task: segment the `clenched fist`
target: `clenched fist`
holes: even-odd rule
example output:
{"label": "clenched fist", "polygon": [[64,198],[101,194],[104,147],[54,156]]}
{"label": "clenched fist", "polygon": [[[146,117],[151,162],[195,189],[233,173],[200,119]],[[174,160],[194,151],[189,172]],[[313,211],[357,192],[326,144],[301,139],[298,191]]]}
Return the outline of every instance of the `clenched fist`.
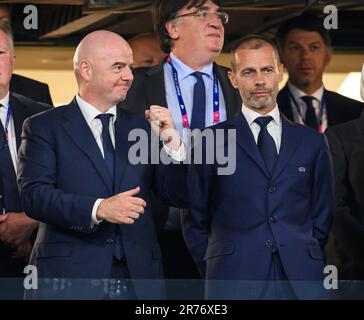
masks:
{"label": "clenched fist", "polygon": [[179,136],[177,131],[171,114],[168,108],[163,107],[155,105],[151,105],[149,110],[146,110],[145,113],[146,119],[150,122],[151,126],[155,132],[168,147],[174,150],[178,150],[181,145],[182,141]]}

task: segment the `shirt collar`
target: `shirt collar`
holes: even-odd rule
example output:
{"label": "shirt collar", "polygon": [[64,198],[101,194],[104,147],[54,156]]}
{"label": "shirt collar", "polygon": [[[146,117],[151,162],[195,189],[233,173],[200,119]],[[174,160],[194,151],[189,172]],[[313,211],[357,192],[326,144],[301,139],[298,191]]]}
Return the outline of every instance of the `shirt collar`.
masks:
{"label": "shirt collar", "polygon": [[[306,93],[299,89],[294,85],[290,82],[288,80],[288,87],[294,98],[297,100],[297,99],[307,95]],[[319,89],[312,94],[310,95],[320,102],[321,102],[324,92],[324,88],[322,85]]]}
{"label": "shirt collar", "polygon": [[[250,109],[243,104],[242,107],[242,112],[250,127],[253,123],[254,123],[255,119],[262,116],[261,114],[255,111]],[[271,116],[276,125],[280,125],[281,121],[281,118],[279,110],[277,103],[274,108],[267,114],[264,116]]]}
{"label": "shirt collar", "polygon": [[[179,80],[183,80],[196,71],[194,70],[187,65],[185,64],[179,59],[171,52],[170,55],[173,65],[177,71]],[[199,70],[199,72],[200,72],[207,75],[212,79],[213,79],[213,63],[210,63]]]}
{"label": "shirt collar", "polygon": [[5,109],[8,109],[9,103],[9,91],[6,96],[2,99],[0,100],[0,104],[4,106]]}
{"label": "shirt collar", "polygon": [[[102,113],[95,107],[84,100],[77,94],[76,96],[76,100],[81,111],[87,122],[89,126],[91,123],[95,118],[97,116]],[[113,123],[115,123],[116,119],[116,105],[115,105],[111,107],[110,107],[107,112],[108,113],[113,115]]]}

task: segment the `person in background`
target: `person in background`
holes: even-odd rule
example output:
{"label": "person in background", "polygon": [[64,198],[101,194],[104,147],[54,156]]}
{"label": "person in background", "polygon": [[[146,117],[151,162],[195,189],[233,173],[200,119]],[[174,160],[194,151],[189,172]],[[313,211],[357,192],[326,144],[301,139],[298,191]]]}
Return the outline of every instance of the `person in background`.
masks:
{"label": "person in background", "polygon": [[[17,93],[32,99],[32,100],[50,105],[53,105],[52,99],[50,93],[49,88],[47,84],[24,76],[13,73],[12,77],[10,81],[10,91]],[[5,20],[11,24],[11,6],[4,4],[0,4],[0,20]]]}
{"label": "person in background", "polygon": [[[180,1],[158,0],[155,7],[155,29],[158,35],[162,50],[167,53],[168,57],[155,67],[135,69],[134,74],[135,79],[127,98],[123,104],[126,109],[142,113],[152,105],[158,105],[170,109],[179,134],[184,138],[188,137],[187,129],[204,128],[233,117],[240,107],[241,101],[237,90],[233,88],[228,78],[228,69],[218,65],[214,62],[221,52],[224,41],[224,27],[228,20],[228,15],[221,11],[220,1],[214,0],[184,0]],[[200,278],[199,272],[188,251],[181,232],[180,217],[185,211],[177,208],[161,206],[158,202],[154,202],[154,211],[159,229],[159,238],[161,245],[165,274],[168,279],[187,279]],[[170,289],[170,298],[183,298],[183,293],[178,289]],[[180,92],[179,96],[176,91]]]}
{"label": "person in background", "polygon": [[[364,177],[362,167],[364,160],[364,111],[359,118],[349,122],[328,128],[325,132],[329,143],[333,161],[335,177],[335,206],[333,223],[328,244],[326,250],[327,260],[328,264],[335,265],[338,269],[339,280],[364,280],[364,245],[362,245],[364,237]],[[362,97],[364,100],[364,73],[362,70],[361,84],[360,88]],[[360,296],[353,296],[354,299]]]}
{"label": "person in background", "polygon": [[[20,143],[22,126],[25,119],[33,115],[41,112],[47,110],[50,106],[33,101],[9,90],[9,85],[15,62],[13,41],[11,28],[8,22],[4,20],[0,20],[0,116],[1,120],[0,125],[0,277],[7,277],[20,278],[24,276],[23,270],[28,261],[29,256],[32,248],[32,235],[38,226],[38,222],[28,217],[25,213],[20,201],[18,188],[16,183],[17,165],[18,158],[17,153]],[[21,298],[22,292],[13,292],[18,295],[12,298]]]}
{"label": "person in background", "polygon": [[330,62],[332,57],[331,39],[328,31],[324,28],[322,20],[312,13],[305,13],[305,14],[292,18],[282,23],[279,27],[276,36],[279,46],[281,59],[288,73],[289,78],[287,84],[280,92],[277,99],[280,110],[287,118],[298,123],[304,124],[322,132],[329,126],[352,120],[358,118],[363,110],[364,104],[360,102],[346,97],[334,92],[325,89],[323,81],[323,73]]}
{"label": "person in background", "polygon": [[140,34],[128,40],[128,42],[132,49],[133,53],[134,63],[134,67],[138,68],[141,67],[149,67],[154,66],[160,64],[166,55],[161,49],[158,42],[156,35],[148,33],[144,34]]}

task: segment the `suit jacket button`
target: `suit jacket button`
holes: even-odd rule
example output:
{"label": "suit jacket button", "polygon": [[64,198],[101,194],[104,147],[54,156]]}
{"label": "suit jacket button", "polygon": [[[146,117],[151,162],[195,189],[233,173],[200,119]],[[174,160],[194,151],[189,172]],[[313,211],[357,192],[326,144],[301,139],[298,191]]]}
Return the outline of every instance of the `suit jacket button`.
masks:
{"label": "suit jacket button", "polygon": [[271,248],[272,247],[272,243],[271,240],[267,240],[265,243],[265,245],[267,248]]}
{"label": "suit jacket button", "polygon": [[276,223],[277,221],[277,216],[276,215],[272,215],[270,218],[270,220],[272,223]]}
{"label": "suit jacket button", "polygon": [[273,193],[276,192],[276,187],[272,186],[270,188],[269,186],[269,190],[268,188],[269,193]]}
{"label": "suit jacket button", "polygon": [[111,238],[110,238],[105,241],[109,244],[113,244],[114,242],[115,241]]}

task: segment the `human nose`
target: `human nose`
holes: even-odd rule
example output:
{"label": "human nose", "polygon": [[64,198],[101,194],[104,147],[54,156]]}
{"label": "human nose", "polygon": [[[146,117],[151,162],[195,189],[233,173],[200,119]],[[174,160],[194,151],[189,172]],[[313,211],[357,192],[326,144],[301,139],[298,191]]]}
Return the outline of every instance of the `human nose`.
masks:
{"label": "human nose", "polygon": [[127,67],[122,74],[122,76],[123,80],[130,81],[132,81],[134,77],[133,74],[132,69],[129,67]]}
{"label": "human nose", "polygon": [[259,72],[257,72],[255,78],[255,85],[257,86],[261,86],[265,84],[265,79],[263,73]]}
{"label": "human nose", "polygon": [[303,47],[301,51],[301,57],[303,60],[311,58],[310,57],[311,52],[310,52],[309,48],[307,48]]}
{"label": "human nose", "polygon": [[206,14],[209,22],[210,26],[212,26],[216,28],[223,28],[223,24],[218,12],[210,12]]}

